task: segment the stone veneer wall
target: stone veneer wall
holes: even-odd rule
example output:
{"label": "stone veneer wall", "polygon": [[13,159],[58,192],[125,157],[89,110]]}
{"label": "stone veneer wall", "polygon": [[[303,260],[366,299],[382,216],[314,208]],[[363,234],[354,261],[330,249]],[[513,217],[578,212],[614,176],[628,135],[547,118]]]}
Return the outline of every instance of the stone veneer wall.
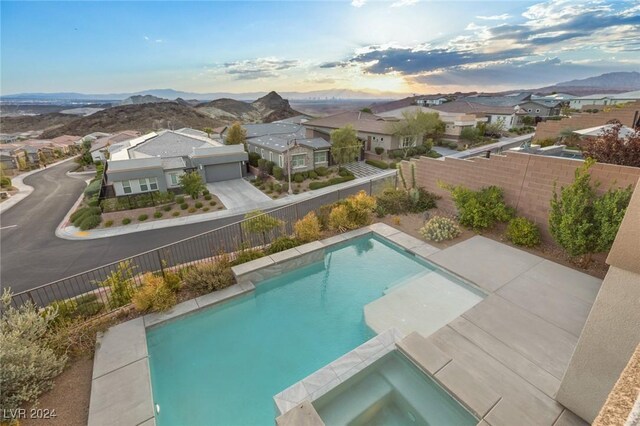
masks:
{"label": "stone veneer wall", "polygon": [[[556,121],[550,120],[542,122],[537,125],[535,134],[533,138],[534,141],[549,138],[555,138],[559,137],[562,130],[569,128],[577,130],[604,125],[610,120],[617,119],[623,124],[632,128],[634,117],[637,121],[636,113],[640,114],[640,102],[636,102],[619,108],[612,108],[609,112],[601,111],[597,113],[576,113],[571,117]],[[604,108],[604,106],[590,106],[593,108]]]}
{"label": "stone veneer wall", "polygon": [[[517,209],[518,213],[536,222],[540,228],[544,238],[549,239],[548,224],[548,212],[554,184],[557,180],[558,187],[570,184],[573,180],[576,168],[582,165],[582,161],[564,158],[543,156],[520,153],[508,153],[504,155],[492,155],[491,158],[457,159],[453,158],[433,159],[426,157],[400,163],[407,185],[411,185],[411,164],[415,164],[416,184],[443,197],[438,202],[438,206],[455,213],[455,207],[448,191],[441,189],[438,185],[439,181],[454,185],[462,185],[474,190],[493,185],[503,188],[506,202]],[[620,187],[635,186],[640,176],[640,168],[603,164],[596,164],[589,169],[594,180],[602,182],[598,191],[603,192],[613,186]]]}

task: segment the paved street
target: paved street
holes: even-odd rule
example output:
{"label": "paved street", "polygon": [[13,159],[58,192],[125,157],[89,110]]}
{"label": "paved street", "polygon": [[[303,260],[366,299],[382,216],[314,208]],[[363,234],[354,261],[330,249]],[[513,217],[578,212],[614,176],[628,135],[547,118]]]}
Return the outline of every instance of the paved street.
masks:
{"label": "paved street", "polygon": [[8,285],[16,292],[33,288],[43,284],[94,268],[159,246],[237,221],[239,216],[222,218],[212,221],[149,231],[90,241],[70,241],[57,238],[54,233],[56,228],[86,186],[83,180],[67,176],[66,172],[74,168],[76,163],[68,162],[44,170],[25,179],[24,183],[34,187],[33,193],[25,199],[0,216],[0,281],[3,287]]}

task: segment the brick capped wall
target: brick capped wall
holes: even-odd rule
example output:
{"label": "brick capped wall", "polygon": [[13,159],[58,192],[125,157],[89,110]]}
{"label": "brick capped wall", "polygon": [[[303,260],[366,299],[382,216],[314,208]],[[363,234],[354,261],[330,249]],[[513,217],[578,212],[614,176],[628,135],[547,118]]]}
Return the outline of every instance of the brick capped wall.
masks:
{"label": "brick capped wall", "polygon": [[[441,189],[438,185],[439,181],[453,185],[462,185],[474,190],[493,185],[503,188],[506,202],[517,209],[519,215],[525,216],[538,224],[545,239],[551,238],[548,232],[548,218],[549,206],[553,191],[553,184],[557,181],[558,187],[570,184],[573,180],[576,168],[582,165],[582,161],[570,159],[509,152],[504,155],[494,155],[490,158],[458,159],[453,158],[435,159],[424,157],[399,163],[408,186],[411,184],[411,164],[415,164],[415,176],[417,185],[441,196],[437,206],[454,213],[455,208],[448,191]],[[601,182],[599,191],[604,192],[611,187],[625,187],[629,185],[635,186],[640,176],[640,168],[603,164],[596,164],[589,169],[593,180]]]}
{"label": "brick capped wall", "polygon": [[533,138],[534,141],[549,138],[557,138],[564,129],[569,129],[577,130],[604,125],[610,120],[617,119],[623,124],[632,128],[634,118],[636,113],[640,114],[640,102],[636,102],[619,108],[614,108],[609,111],[601,111],[597,113],[576,113],[571,117],[556,121],[550,120],[539,123],[536,128],[536,132]]}

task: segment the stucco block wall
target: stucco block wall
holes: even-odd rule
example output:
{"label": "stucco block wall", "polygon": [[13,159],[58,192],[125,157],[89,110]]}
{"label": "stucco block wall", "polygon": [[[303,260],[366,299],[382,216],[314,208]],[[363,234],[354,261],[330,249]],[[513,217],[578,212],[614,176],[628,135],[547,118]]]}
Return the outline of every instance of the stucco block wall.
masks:
{"label": "stucco block wall", "polygon": [[558,392],[556,400],[589,422],[594,420],[640,341],[640,238],[640,182],[636,187],[623,221],[607,260],[611,265],[594,303]]}
{"label": "stucco block wall", "polygon": [[634,119],[636,113],[640,114],[640,102],[635,103],[631,103],[620,108],[615,108],[607,112],[603,111],[596,113],[575,113],[572,117],[563,119],[558,121],[547,121],[539,123],[536,128],[536,132],[533,138],[534,141],[549,138],[557,138],[564,129],[571,129],[576,130],[599,126],[605,124],[610,120],[617,119],[623,124],[632,128]]}
{"label": "stucco block wall", "polygon": [[[438,202],[438,206],[455,213],[455,207],[449,192],[439,187],[438,182],[454,185],[462,185],[474,190],[493,185],[503,188],[506,202],[517,209],[519,214],[529,218],[538,224],[544,238],[549,239],[548,222],[549,203],[552,197],[554,184],[557,180],[558,187],[570,184],[573,180],[576,168],[581,166],[584,162],[571,159],[541,156],[521,153],[508,153],[504,155],[494,155],[489,158],[477,158],[469,160],[451,158],[433,159],[426,157],[400,163],[407,184],[411,185],[411,163],[415,164],[416,184],[443,197]],[[618,187],[635,186],[640,176],[640,168],[603,164],[595,164],[590,170],[593,180],[602,182],[598,191],[604,192],[612,186]]]}

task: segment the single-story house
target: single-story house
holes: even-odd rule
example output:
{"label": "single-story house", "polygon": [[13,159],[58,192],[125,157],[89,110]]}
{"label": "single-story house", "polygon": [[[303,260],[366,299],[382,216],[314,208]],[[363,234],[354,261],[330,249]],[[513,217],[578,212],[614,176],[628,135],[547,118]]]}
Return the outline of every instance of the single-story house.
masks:
{"label": "single-story house", "polygon": [[501,107],[514,109],[517,107],[526,112],[526,115],[544,117],[559,116],[563,101],[558,99],[533,99],[531,92],[521,92],[502,96],[486,95],[482,94],[465,97],[461,101],[493,107]]}
{"label": "single-story house", "polygon": [[364,151],[373,152],[377,147],[381,147],[386,151],[416,146],[417,142],[417,135],[413,136],[398,136],[393,134],[393,122],[398,119],[386,119],[381,116],[359,111],[349,111],[307,121],[301,124],[306,128],[306,137],[311,139],[319,137],[329,141],[331,131],[341,128],[347,125],[353,126],[357,132],[358,138],[364,142]]}
{"label": "single-story house", "polygon": [[28,162],[36,164],[40,162],[40,156],[41,154],[45,157],[52,160],[55,156],[55,151],[57,148],[52,144],[50,140],[30,139],[25,141],[21,142],[23,148],[27,155]]}
{"label": "single-story house", "polygon": [[634,102],[640,100],[640,90],[613,94],[596,94],[580,97],[570,100],[569,104],[571,108],[579,110],[585,108],[590,108],[594,106],[606,106],[622,104],[630,102]]}
{"label": "single-story house", "polygon": [[77,144],[81,143],[82,138],[78,136],[64,135],[61,136],[57,137],[50,140],[51,144],[53,144],[56,149],[60,149],[63,153],[68,154],[72,152],[75,148]]}
{"label": "single-story house", "polygon": [[26,152],[21,144],[17,143],[8,143],[4,144],[0,144],[0,150],[2,167],[7,171],[14,171],[19,170],[21,166],[22,161],[26,167],[28,161]]}
{"label": "single-story house", "polygon": [[440,105],[448,101],[448,98],[442,96],[436,95],[433,95],[429,96],[422,96],[417,99],[415,101],[417,105],[427,107],[429,106]]}
{"label": "single-story house", "polygon": [[505,129],[521,126],[521,117],[528,114],[517,106],[500,106],[488,105],[470,102],[463,100],[457,100],[438,106],[432,107],[433,110],[450,114],[462,114],[465,116],[474,116],[477,118],[483,118],[485,122],[492,123],[503,122]]}
{"label": "single-story house", "polygon": [[107,134],[104,136],[93,140],[90,151],[93,161],[105,161],[107,156],[108,150],[110,146],[116,144],[128,141],[136,138],[140,136],[140,132],[129,130],[113,134]]}
{"label": "single-story house", "polygon": [[[106,167],[107,185],[112,185],[116,196],[128,195],[156,191],[163,191],[179,188],[179,177],[189,171],[198,171],[207,183],[240,178],[245,175],[248,158],[243,145],[224,145],[205,137],[195,136],[168,130],[155,132],[110,146],[109,151],[111,155]],[[110,150],[117,145],[117,150]]]}

